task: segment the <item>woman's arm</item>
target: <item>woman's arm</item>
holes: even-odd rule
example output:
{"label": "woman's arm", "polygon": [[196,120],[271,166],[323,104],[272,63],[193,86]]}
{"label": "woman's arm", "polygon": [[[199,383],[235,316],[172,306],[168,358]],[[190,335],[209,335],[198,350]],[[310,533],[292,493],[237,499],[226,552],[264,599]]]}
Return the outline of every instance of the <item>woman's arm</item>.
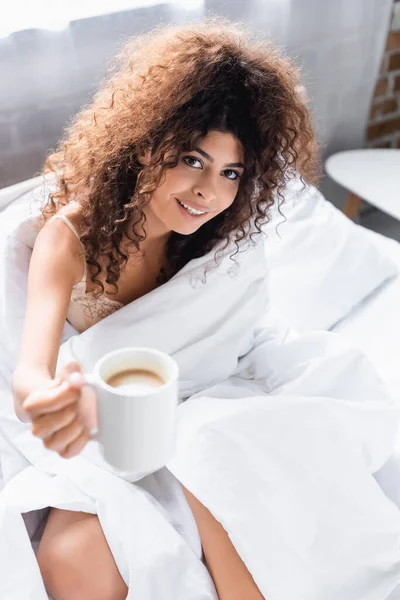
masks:
{"label": "woman's arm", "polygon": [[28,421],[29,417],[22,407],[23,402],[32,391],[46,386],[54,377],[62,333],[74,283],[79,280],[82,273],[82,258],[79,254],[80,246],[76,237],[58,218],[48,222],[38,234],[34,247],[29,268],[27,305],[21,344],[17,366],[13,374],[12,387],[16,414],[21,421]]}

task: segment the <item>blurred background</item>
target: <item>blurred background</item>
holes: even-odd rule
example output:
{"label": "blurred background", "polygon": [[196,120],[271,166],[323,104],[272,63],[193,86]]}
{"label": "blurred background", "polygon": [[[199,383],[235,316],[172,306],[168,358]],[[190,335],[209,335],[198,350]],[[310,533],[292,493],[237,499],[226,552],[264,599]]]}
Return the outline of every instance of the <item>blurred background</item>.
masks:
{"label": "blurred background", "polygon": [[[172,0],[161,2],[153,0],[22,0],[13,0],[0,17],[0,188],[10,185],[37,175],[43,164],[46,153],[55,146],[70,118],[91,99],[113,57],[129,37],[148,30],[158,23],[180,23],[214,13],[242,21],[275,42],[303,68],[303,78],[324,160],[335,152],[365,147],[400,148],[400,0]],[[359,218],[362,224],[400,239],[400,222],[364,202]],[[348,191],[325,175],[320,187],[327,199],[342,209]]]}

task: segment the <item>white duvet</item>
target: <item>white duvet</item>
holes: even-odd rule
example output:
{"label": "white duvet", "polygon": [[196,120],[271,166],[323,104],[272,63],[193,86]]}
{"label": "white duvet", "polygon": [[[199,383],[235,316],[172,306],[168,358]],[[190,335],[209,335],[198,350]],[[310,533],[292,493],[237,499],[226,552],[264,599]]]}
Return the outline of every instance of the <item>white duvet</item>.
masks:
{"label": "white duvet", "polygon": [[262,239],[254,246],[244,244],[233,263],[228,249],[219,267],[208,271],[205,284],[202,280],[204,267],[213,254],[191,261],[171,281],[108,317],[80,335],[66,322],[57,368],[74,357],[89,371],[102,354],[125,345],[148,345],[170,353],[180,366],[180,398],[175,456],[164,469],[151,474],[117,472],[103,461],[97,443],[90,442],[79,457],[67,460],[46,449],[14,415],[10,383],[20,341],[26,297],[26,279],[35,232],[22,207],[14,207],[2,223],[2,234],[8,233],[1,256],[0,277],[1,316],[0,357],[2,388],[0,402],[1,457],[6,485],[0,495],[0,599],[5,600],[47,600],[34,553],[49,505],[97,514],[118,567],[129,588],[129,600],[204,600],[217,598],[210,575],[203,563],[197,529],[178,482],[182,482],[222,523],[266,600],[381,600],[400,597],[400,509],[378,485],[377,471],[398,453],[400,402],[389,394],[366,357],[337,334],[322,331],[299,334],[287,327],[269,306],[267,267]]}

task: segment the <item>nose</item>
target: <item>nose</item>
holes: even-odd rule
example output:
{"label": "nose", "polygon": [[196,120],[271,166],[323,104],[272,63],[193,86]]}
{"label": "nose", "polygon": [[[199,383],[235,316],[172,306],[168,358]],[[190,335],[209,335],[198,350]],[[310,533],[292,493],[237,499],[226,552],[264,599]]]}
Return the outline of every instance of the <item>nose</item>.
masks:
{"label": "nose", "polygon": [[195,196],[200,201],[207,204],[211,204],[215,200],[216,196],[215,192],[212,186],[203,184],[201,185],[197,185],[193,188],[193,192]]}

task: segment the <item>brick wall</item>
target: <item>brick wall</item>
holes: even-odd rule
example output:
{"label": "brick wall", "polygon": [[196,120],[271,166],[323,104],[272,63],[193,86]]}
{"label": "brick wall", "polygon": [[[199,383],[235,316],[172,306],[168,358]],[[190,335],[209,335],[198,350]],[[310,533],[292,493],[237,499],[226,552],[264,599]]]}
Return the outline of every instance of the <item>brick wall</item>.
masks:
{"label": "brick wall", "polygon": [[375,147],[400,148],[400,0],[394,0],[392,16],[387,41],[380,72],[377,82],[371,107],[369,122],[367,132],[367,147]]}

